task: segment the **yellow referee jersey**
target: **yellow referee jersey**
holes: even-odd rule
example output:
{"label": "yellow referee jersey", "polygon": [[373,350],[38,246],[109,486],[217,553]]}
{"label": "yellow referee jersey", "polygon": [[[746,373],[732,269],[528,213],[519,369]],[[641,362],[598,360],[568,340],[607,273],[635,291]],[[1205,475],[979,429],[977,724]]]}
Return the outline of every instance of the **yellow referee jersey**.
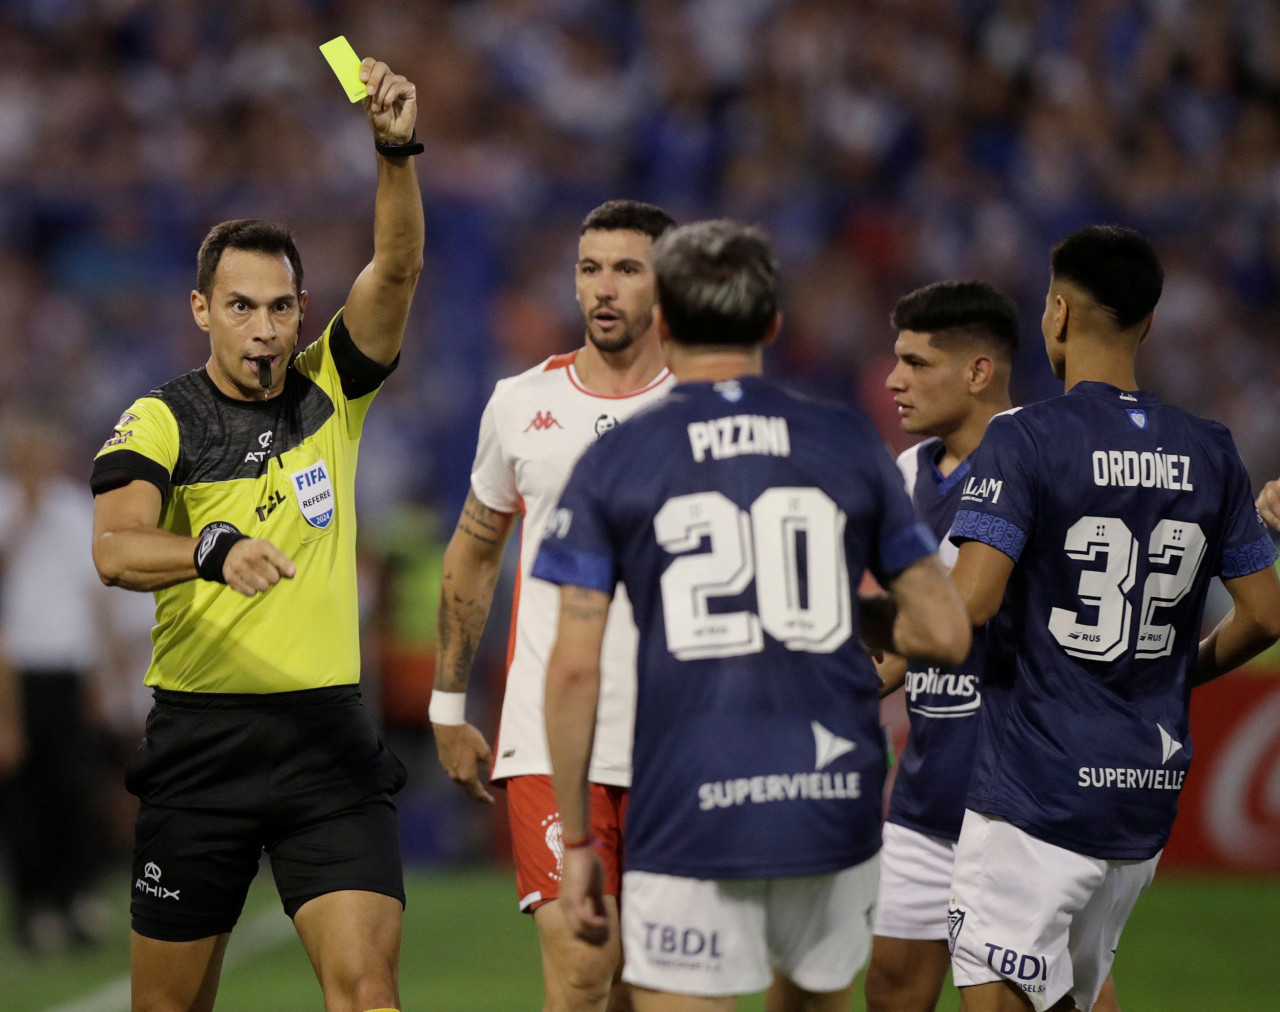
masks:
{"label": "yellow referee jersey", "polygon": [[356,347],[338,313],[323,335],[293,360],[281,395],[262,402],[239,401],[219,392],[203,368],[172,380],[131,404],[95,458],[92,485],[95,495],[139,479],[153,482],[163,495],[160,529],[197,537],[211,524],[230,525],[247,536],[269,540],[297,565],[297,575],[249,599],[222,584],[195,579],[156,592],[156,624],[146,684],[178,691],[268,693],[355,683],[360,679],[354,481],[362,424],[375,392],[394,367],[372,362]]}

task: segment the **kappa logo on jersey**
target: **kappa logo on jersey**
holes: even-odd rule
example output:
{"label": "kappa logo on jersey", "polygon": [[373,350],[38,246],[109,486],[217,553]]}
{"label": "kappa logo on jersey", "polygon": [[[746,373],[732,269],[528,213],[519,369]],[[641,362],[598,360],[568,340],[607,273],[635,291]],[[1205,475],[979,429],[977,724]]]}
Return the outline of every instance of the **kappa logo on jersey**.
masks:
{"label": "kappa logo on jersey", "polygon": [[1141,409],[1127,409],[1127,414],[1133,425],[1139,429],[1146,429],[1148,424],[1148,420],[1146,412]]}
{"label": "kappa logo on jersey", "polygon": [[290,481],[303,516],[310,525],[322,529],[328,528],[333,518],[335,510],[335,496],[325,460],[321,459],[314,464],[290,474]]}
{"label": "kappa logo on jersey", "polygon": [[619,423],[617,418],[606,413],[602,413],[595,419],[594,426],[595,436],[599,438],[609,431],[616,427]]}
{"label": "kappa logo on jersey", "polygon": [[135,890],[156,898],[164,899],[180,900],[180,890],[170,889],[159,884],[163,873],[157,864],[149,861],[144,868],[143,877],[136,879],[134,886]]}
{"label": "kappa logo on jersey", "polygon": [[128,440],[133,435],[133,431],[129,426],[134,422],[138,420],[138,416],[127,411],[122,414],[113,430],[113,434],[104,444],[103,448],[119,445]]}
{"label": "kappa logo on jersey", "polygon": [[555,417],[550,410],[545,411],[537,411],[534,417],[523,431],[526,432],[533,430],[541,431],[553,428],[564,428]]}
{"label": "kappa logo on jersey", "polygon": [[811,727],[815,742],[815,769],[820,771],[836,759],[856,749],[856,743],[835,734],[816,721],[811,721]]}
{"label": "kappa logo on jersey", "polygon": [[244,458],[244,462],[261,462],[267,458],[273,439],[273,430],[269,430],[260,434],[257,439],[260,450],[249,450]]}

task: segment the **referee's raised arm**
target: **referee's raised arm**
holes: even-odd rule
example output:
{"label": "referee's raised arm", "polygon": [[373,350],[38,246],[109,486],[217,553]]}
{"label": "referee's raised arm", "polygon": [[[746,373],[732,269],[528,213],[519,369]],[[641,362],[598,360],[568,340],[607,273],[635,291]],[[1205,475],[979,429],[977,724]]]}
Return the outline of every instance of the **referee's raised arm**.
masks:
{"label": "referee's raised arm", "polygon": [[364,101],[378,153],[378,186],[375,210],[373,258],[356,279],[347,300],[344,320],[354,342],[367,357],[383,365],[391,364],[399,353],[409,311],[423,261],[424,223],[420,189],[412,156],[423,151],[415,136],[417,108],[416,87],[403,76],[392,73],[385,63],[365,58],[361,72],[370,95]]}

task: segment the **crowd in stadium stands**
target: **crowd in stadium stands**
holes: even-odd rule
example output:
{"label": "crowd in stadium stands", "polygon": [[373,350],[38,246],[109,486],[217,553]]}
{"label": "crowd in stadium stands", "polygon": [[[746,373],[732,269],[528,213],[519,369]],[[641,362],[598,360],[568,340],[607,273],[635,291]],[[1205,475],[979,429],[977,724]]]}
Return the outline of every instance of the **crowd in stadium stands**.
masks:
{"label": "crowd in stadium stands", "polygon": [[464,498],[478,416],[494,379],[577,343],[579,320],[565,284],[583,211],[615,195],[656,201],[682,220],[722,214],[762,224],[775,237],[788,272],[790,310],[774,368],[815,393],[859,401],[899,443],[881,383],[890,365],[887,311],[901,292],[941,277],[980,276],[1014,293],[1026,318],[1018,400],[1054,393],[1037,336],[1047,246],[1080,223],[1114,220],[1140,228],[1155,240],[1170,274],[1154,337],[1171,352],[1145,360],[1144,385],[1232,427],[1255,482],[1280,471],[1280,356],[1274,351],[1280,314],[1280,8],[1266,0],[434,0],[365,4],[350,0],[234,0],[210,6],[185,0],[0,0],[0,305],[0,399],[61,407],[88,456],[132,391],[204,362],[206,339],[190,322],[191,252],[211,222],[238,215],[278,218],[295,226],[315,299],[303,338],[317,334],[368,251],[367,205],[374,162],[360,118],[350,116],[316,44],[344,32],[360,52],[378,52],[420,84],[429,250],[417,308],[404,362],[370,427],[362,475],[368,521],[407,498],[430,496],[452,513]]}

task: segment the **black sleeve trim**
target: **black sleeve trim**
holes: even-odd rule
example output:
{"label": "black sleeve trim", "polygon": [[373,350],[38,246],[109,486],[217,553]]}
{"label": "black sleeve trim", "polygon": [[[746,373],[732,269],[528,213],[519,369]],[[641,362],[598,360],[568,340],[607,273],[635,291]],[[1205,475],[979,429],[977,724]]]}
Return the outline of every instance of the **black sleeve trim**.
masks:
{"label": "black sleeve trim", "polygon": [[163,496],[167,494],[171,480],[170,474],[162,465],[143,455],[131,450],[116,450],[95,459],[90,482],[92,491],[95,496],[124,486],[135,480],[145,480],[155,485]]}
{"label": "black sleeve trim", "polygon": [[355,343],[345,325],[344,315],[340,313],[334,320],[329,331],[330,351],[340,378],[343,395],[349,400],[359,399],[375,391],[397,367],[400,358],[399,353],[390,364],[386,365],[376,362],[364,354]]}

